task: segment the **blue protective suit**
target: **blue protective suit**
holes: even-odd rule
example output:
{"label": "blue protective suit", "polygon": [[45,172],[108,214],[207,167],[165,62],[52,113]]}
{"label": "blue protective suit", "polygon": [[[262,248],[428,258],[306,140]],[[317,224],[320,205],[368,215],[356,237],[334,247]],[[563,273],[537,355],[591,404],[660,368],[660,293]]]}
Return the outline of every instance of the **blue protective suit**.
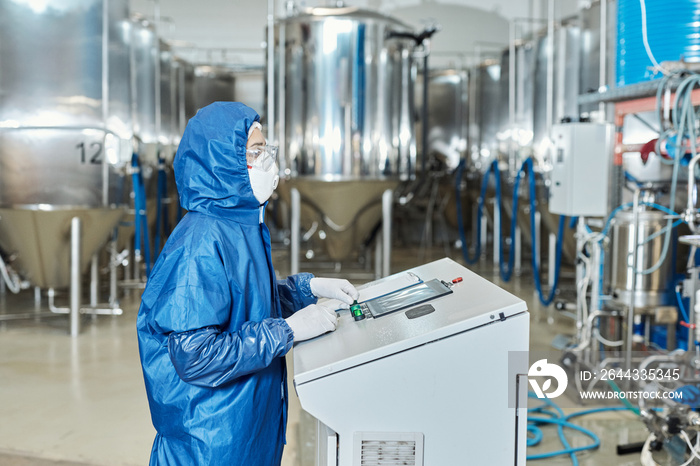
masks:
{"label": "blue protective suit", "polygon": [[282,281],[275,280],[271,257],[269,231],[262,221],[263,209],[253,195],[247,170],[245,151],[249,126],[260,117],[253,110],[239,103],[219,102],[202,109],[188,123],[174,161],[174,169],[181,204],[188,212],[172,233],[156,263],[143,294],[137,322],[140,354],[153,424],[157,431],[151,455],[151,465],[221,465],[270,466],[280,464],[285,438],[287,399],[285,356],[293,344],[293,333],[283,318],[317,301],[309,288],[310,274],[299,274]]}

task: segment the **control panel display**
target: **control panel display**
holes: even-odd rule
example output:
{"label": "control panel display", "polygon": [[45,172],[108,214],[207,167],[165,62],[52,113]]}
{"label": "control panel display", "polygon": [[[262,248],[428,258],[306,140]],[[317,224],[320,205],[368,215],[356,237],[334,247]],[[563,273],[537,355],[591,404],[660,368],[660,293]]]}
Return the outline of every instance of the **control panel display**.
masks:
{"label": "control panel display", "polygon": [[433,279],[426,282],[414,285],[377,298],[363,303],[363,309],[366,305],[366,308],[374,318],[405,309],[412,306],[432,300],[445,295],[452,293],[452,290],[443,282],[437,279]]}

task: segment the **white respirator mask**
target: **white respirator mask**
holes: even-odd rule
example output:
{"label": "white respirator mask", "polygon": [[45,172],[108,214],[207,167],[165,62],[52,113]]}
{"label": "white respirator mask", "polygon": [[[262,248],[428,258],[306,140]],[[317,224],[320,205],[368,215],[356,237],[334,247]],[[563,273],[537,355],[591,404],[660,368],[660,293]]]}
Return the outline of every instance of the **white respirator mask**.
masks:
{"label": "white respirator mask", "polygon": [[260,204],[265,203],[270,197],[277,186],[279,181],[279,170],[276,163],[277,146],[265,146],[261,148],[246,151],[248,171],[252,189],[254,195]]}

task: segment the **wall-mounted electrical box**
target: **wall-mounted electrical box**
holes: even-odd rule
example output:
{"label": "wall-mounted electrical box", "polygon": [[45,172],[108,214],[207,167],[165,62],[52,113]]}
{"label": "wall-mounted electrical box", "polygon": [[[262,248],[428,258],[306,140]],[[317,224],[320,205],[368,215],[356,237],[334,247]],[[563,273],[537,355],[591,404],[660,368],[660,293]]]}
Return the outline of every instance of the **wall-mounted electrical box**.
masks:
{"label": "wall-mounted electrical box", "polygon": [[570,216],[606,216],[608,212],[608,180],[614,145],[614,126],[610,124],[577,122],[554,125],[552,129],[552,141],[553,145],[551,181],[549,207],[551,213]]}

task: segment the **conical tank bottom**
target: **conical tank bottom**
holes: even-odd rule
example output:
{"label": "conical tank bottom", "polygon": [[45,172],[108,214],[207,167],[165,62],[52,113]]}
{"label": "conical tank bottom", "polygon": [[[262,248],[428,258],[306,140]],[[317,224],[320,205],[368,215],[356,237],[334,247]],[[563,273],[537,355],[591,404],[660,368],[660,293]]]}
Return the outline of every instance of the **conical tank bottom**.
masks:
{"label": "conical tank bottom", "polygon": [[332,260],[339,261],[346,259],[370,233],[382,219],[382,195],[387,189],[394,190],[398,186],[399,180],[379,179],[344,181],[325,181],[317,179],[298,178],[285,182],[281,188],[281,194],[286,198],[292,186],[297,188],[301,196],[302,206],[302,223],[307,227],[316,220],[326,234],[325,242],[327,251]]}
{"label": "conical tank bottom", "polygon": [[44,209],[37,206],[0,208],[0,248],[9,253],[16,253],[17,257],[13,265],[34,285],[43,288],[64,288],[70,286],[70,251],[71,221],[73,217],[80,217],[82,224],[81,272],[85,270],[90,262],[92,256],[106,241],[110,234],[125,212],[123,208],[103,208],[61,207],[51,206]]}

